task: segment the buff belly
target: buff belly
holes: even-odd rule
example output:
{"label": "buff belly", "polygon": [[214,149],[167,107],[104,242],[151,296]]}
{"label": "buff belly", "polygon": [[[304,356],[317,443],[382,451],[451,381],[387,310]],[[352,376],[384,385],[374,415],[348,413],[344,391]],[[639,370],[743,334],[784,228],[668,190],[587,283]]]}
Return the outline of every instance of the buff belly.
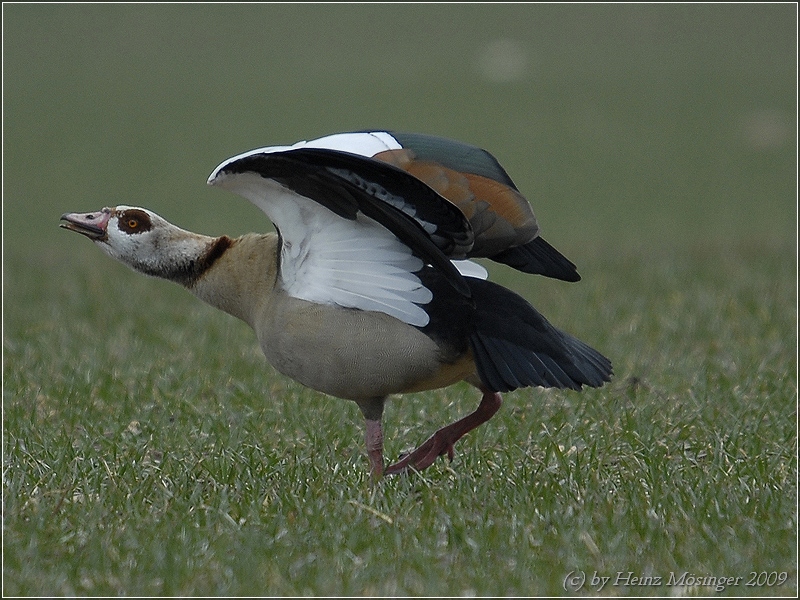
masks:
{"label": "buff belly", "polygon": [[358,400],[382,397],[390,394],[445,387],[475,373],[471,355],[450,356],[432,339],[416,328],[383,313],[363,311],[313,303],[282,295],[276,301],[269,318],[257,332],[262,349],[268,361],[280,372],[315,390],[343,398]]}

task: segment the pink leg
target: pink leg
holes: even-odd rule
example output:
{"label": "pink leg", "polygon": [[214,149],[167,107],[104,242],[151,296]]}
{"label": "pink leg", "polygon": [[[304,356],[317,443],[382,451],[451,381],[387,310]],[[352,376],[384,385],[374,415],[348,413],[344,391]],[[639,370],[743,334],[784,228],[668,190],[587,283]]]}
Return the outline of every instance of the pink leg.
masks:
{"label": "pink leg", "polygon": [[383,436],[381,420],[366,419],[366,443],[367,451],[370,462],[372,478],[376,481],[382,477],[383,473]]}
{"label": "pink leg", "polygon": [[481,403],[474,412],[459,420],[437,431],[417,449],[396,463],[385,469],[384,473],[387,475],[400,473],[410,468],[420,471],[431,465],[437,457],[446,453],[451,461],[454,455],[453,444],[470,431],[489,420],[499,409],[502,403],[501,394],[489,390],[481,386],[480,388],[483,393]]}
{"label": "pink leg", "polygon": [[379,480],[383,474],[383,446],[382,415],[385,398],[377,398],[357,402],[365,419],[366,429],[366,433],[365,437],[367,452],[370,462],[372,479],[375,481]]}

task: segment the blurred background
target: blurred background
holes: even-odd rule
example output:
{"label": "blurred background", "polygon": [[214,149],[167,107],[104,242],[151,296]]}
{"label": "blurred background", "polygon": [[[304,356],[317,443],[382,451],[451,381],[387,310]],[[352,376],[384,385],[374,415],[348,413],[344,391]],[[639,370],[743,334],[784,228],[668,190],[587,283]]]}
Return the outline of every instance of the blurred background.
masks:
{"label": "blurred background", "polygon": [[207,234],[234,234],[268,229],[266,219],[243,199],[205,186],[207,176],[223,159],[258,146],[292,143],[336,132],[374,128],[427,132],[471,142],[494,153],[533,206],[547,239],[580,265],[582,256],[654,250],[660,254],[712,244],[792,245],[796,235],[796,8],[794,4],[431,5],[109,4],[4,4],[3,226],[5,258],[52,261],[96,254],[96,248],[57,228],[60,214],[125,203],[149,207],[182,227]]}
{"label": "blurred background", "polygon": [[[778,595],[796,588],[797,176],[797,4],[15,4],[3,3],[3,501],[3,592],[11,596],[142,596],[559,595],[570,568],[663,574],[658,569],[728,575],[788,570],[787,586],[758,589]],[[362,420],[355,405],[309,392],[268,370],[251,330],[168,282],[150,281],[103,255],[87,240],[58,228],[60,214],[122,204],[146,206],[184,229],[217,236],[268,230],[267,218],[243,198],[206,185],[207,177],[222,160],[254,148],[370,128],[432,133],[471,143],[492,151],[533,206],[546,239],[577,264],[584,281],[575,286],[495,268],[492,277],[529,298],[548,319],[610,356],[616,372],[611,385],[577,395],[520,390],[491,424],[460,444],[453,467],[440,464],[433,485],[393,480],[386,495],[365,492]],[[387,446],[394,454],[475,405],[475,392],[462,385],[393,402],[387,411]],[[675,593],[714,594],[712,588],[686,587]]]}

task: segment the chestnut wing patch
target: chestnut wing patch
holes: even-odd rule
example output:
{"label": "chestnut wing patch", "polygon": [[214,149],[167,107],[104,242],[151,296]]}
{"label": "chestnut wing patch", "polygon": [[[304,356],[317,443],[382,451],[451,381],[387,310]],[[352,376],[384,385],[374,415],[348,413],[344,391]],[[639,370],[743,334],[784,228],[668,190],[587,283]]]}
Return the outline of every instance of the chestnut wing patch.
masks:
{"label": "chestnut wing patch", "polygon": [[376,154],[375,158],[407,171],[428,185],[457,206],[471,223],[475,240],[470,256],[490,258],[524,272],[542,275],[572,282],[580,280],[575,265],[540,237],[540,229],[530,205],[495,158],[488,151],[460,142],[428,135],[389,132],[403,147],[399,149],[387,149]]}

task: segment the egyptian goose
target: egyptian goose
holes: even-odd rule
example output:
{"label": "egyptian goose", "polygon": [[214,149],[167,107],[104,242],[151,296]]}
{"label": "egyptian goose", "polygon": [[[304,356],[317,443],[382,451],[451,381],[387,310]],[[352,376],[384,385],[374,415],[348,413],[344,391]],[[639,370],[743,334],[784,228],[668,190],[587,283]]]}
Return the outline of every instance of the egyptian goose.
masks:
{"label": "egyptian goose", "polygon": [[[531,207],[493,155],[474,146],[429,135],[372,131],[338,134],[292,145],[257,149],[228,159],[212,171],[207,183],[237,193],[257,205],[273,223],[278,233],[248,234],[238,238],[210,237],[182,230],[146,208],[118,206],[88,213],[64,213],[61,226],[87,236],[109,255],[141,273],[178,282],[202,300],[250,324],[268,360],[278,371],[313,389],[358,403],[366,422],[366,446],[373,476],[425,469],[440,455],[453,456],[453,444],[469,431],[490,419],[501,406],[501,393],[528,386],[575,389],[601,386],[612,377],[611,361],[576,338],[555,328],[522,297],[486,279],[486,269],[466,259],[482,256],[526,272],[574,282],[580,279],[573,264],[542,239]],[[441,429],[417,449],[384,470],[382,418],[384,403],[388,395],[440,388],[465,379],[483,393],[475,412]]]}

